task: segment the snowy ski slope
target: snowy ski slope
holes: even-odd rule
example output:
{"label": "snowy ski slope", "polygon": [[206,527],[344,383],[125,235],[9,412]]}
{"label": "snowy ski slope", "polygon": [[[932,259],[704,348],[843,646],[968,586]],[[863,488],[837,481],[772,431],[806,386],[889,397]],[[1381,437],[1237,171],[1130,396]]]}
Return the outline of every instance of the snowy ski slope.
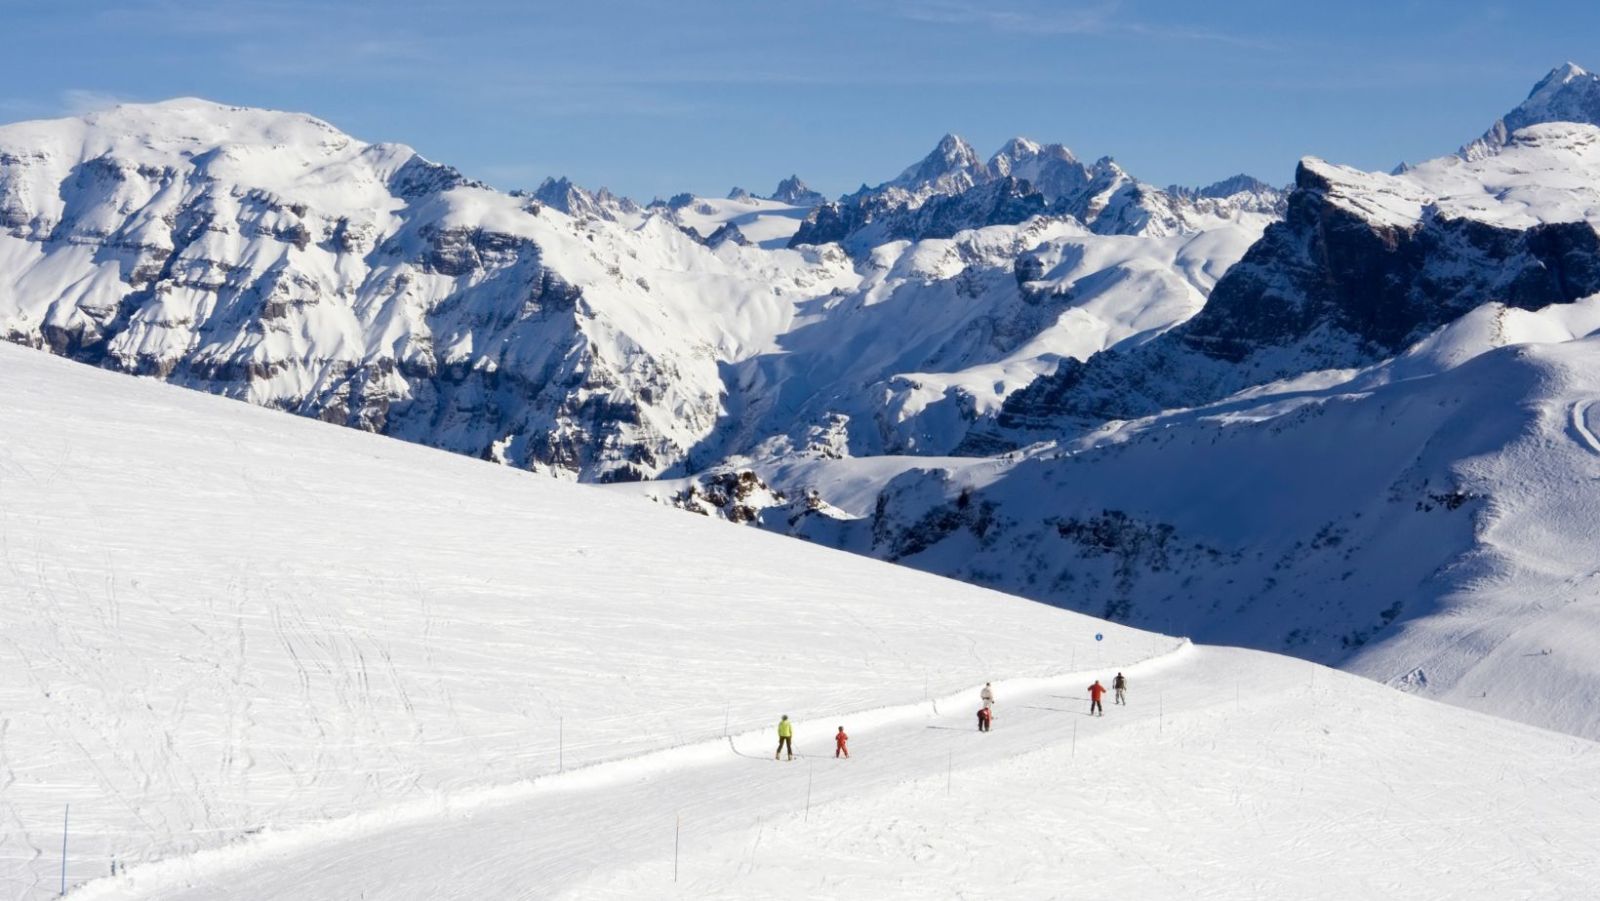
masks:
{"label": "snowy ski slope", "polygon": [[94,369],[10,345],[0,348],[0,853],[0,897],[41,897],[54,891],[63,806],[73,805],[72,883],[108,873],[111,859],[134,862],[215,846],[248,832],[346,816],[438,793],[499,784],[750,729],[785,711],[801,720],[917,701],[1000,677],[1045,676],[1092,652],[1097,630],[1131,659],[1163,653],[1177,641],[1075,617],[1015,598],[585,488]]}
{"label": "snowy ski slope", "polygon": [[[1600,811],[1595,743],[1437,704],[1291,658],[1203,647],[605,493],[69,363],[32,350],[0,346],[0,895],[24,899],[55,894],[62,807],[73,804],[68,879],[80,898],[947,897],[1588,897],[1600,889],[1600,866],[1588,834]],[[1085,719],[1084,686],[1121,668],[1133,679],[1132,706]],[[771,724],[781,712],[798,720],[798,762],[771,761]],[[992,678],[1001,694],[995,733],[972,731],[977,686]],[[854,760],[833,761],[828,737],[840,723],[852,732]],[[112,856],[131,868],[108,879]]]}

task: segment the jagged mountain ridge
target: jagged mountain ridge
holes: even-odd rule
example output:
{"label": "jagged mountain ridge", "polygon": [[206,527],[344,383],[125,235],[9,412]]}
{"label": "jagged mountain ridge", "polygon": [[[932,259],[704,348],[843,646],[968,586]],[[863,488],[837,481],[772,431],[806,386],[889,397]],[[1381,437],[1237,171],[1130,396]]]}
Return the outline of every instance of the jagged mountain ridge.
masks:
{"label": "jagged mountain ridge", "polygon": [[1038,215],[1072,218],[1097,234],[1160,237],[1196,233],[1224,221],[1269,220],[1282,214],[1284,193],[1246,175],[1223,181],[1198,191],[1162,190],[1135,180],[1107,156],[1087,165],[1061,144],[1042,145],[1023,137],[1012,138],[985,163],[962,137],[946,135],[929,155],[893,179],[874,188],[866,187],[817,208],[795,234],[790,246],[836,242],[859,253],[886,241],[946,237],[970,228],[1023,222]]}
{"label": "jagged mountain ridge", "polygon": [[821,193],[811,189],[797,174],[781,180],[767,199],[796,206],[815,206],[825,202],[826,198]]}

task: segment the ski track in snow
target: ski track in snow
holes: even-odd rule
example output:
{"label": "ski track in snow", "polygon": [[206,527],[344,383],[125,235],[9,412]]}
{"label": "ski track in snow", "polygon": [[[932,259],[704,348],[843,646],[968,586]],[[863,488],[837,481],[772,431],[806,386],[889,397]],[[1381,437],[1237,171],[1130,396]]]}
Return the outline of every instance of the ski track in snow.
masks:
{"label": "ski track in snow", "polygon": [[1576,437],[1593,453],[1600,456],[1600,440],[1589,426],[1587,419],[1588,411],[1593,403],[1590,399],[1576,402],[1571,409],[1571,424]]}
{"label": "ski track in snow", "polygon": [[[419,800],[350,817],[247,838],[229,846],[131,868],[125,877],[92,882],[73,891],[74,898],[133,897],[167,897],[185,886],[203,883],[199,897],[213,897],[240,874],[269,862],[281,868],[284,859],[317,854],[322,847],[371,842],[382,848],[396,832],[415,830],[424,834],[487,814],[520,821],[548,793],[567,794],[623,789],[643,778],[673,781],[687,772],[725,765],[729,755],[744,760],[773,761],[758,749],[767,745],[771,730],[766,728],[586,766],[513,784],[456,793],[433,793]],[[963,732],[968,705],[976,709],[980,685],[964,691],[918,703],[843,713],[825,720],[796,723],[797,732],[825,733],[822,750],[794,755],[801,762],[830,759],[832,724],[844,724],[856,743],[888,731],[916,735],[927,728]],[[997,693],[1023,699],[1095,680],[1096,673],[1085,671],[1050,677],[994,681]],[[1169,652],[1118,666],[1133,678],[1154,674],[1178,664],[1195,649],[1187,640],[1180,640]],[[569,858],[563,858],[567,881],[583,874]],[[962,714],[940,715],[941,700],[946,708],[960,707]],[[323,897],[336,897],[338,892],[318,890]],[[606,861],[591,861],[586,866],[602,866]],[[426,892],[449,892],[442,887]],[[625,828],[619,822],[606,828]],[[587,826],[599,833],[598,823]]]}
{"label": "ski track in snow", "polygon": [[[1069,885],[1075,897],[1334,898],[1365,897],[1578,897],[1600,886],[1600,863],[1587,853],[1584,824],[1600,811],[1600,794],[1570,790],[1593,763],[1591,742],[1527,729],[1490,718],[1449,710],[1447,728],[1434,729],[1432,715],[1446,709],[1348,676],[1268,655],[1184,646],[1179,651],[1128,667],[1130,705],[1090,719],[1083,685],[1115,667],[999,685],[995,731],[980,736],[969,721],[979,703],[976,688],[942,699],[943,716],[926,703],[839,717],[852,736],[852,760],[831,758],[832,720],[797,723],[798,761],[773,761],[771,728],[541,779],[535,782],[262,839],[148,866],[83,887],[73,897],[161,899],[771,897],[1054,897]],[[1503,766],[1493,756],[1508,747],[1529,754],[1527,769]],[[676,882],[672,847],[677,823],[683,824]],[[1496,810],[1493,828],[1484,828],[1485,804]]]}

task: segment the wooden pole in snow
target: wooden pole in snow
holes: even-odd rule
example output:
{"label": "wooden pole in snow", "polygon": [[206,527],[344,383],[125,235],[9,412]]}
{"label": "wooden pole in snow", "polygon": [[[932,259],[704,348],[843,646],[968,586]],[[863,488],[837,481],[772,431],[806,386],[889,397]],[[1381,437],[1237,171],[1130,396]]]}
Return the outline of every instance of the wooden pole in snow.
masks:
{"label": "wooden pole in snow", "polygon": [[678,814],[675,819],[674,850],[674,870],[673,881],[677,883],[679,875],[679,858],[681,827],[681,814]]}
{"label": "wooden pole in snow", "polygon": [[808,766],[807,770],[808,774],[808,779],[804,821],[808,822],[812,791],[813,771],[813,761],[807,760]]}
{"label": "wooden pole in snow", "polygon": [[68,829],[70,821],[70,804],[67,804],[64,813],[60,891],[61,897],[66,895],[66,882]]}

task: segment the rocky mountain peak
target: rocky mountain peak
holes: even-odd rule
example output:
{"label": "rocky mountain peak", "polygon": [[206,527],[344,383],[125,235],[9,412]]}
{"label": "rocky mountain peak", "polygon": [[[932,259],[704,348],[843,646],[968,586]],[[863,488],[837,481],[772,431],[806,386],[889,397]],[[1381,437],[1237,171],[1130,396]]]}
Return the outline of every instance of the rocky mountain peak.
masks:
{"label": "rocky mountain peak", "polygon": [[1166,189],[1169,194],[1186,199],[1210,198],[1217,199],[1236,196],[1241,194],[1264,195],[1276,195],[1282,193],[1280,189],[1252,176],[1241,173],[1202,187],[1195,187],[1172,185]]}
{"label": "rocky mountain peak", "polygon": [[1554,68],[1542,79],[1538,82],[1530,93],[1529,99],[1533,99],[1542,94],[1554,92],[1571,83],[1587,77],[1592,77],[1590,73],[1573,62],[1569,61]]}
{"label": "rocky mountain peak", "polygon": [[816,206],[826,202],[826,198],[820,193],[810,189],[808,185],[796,175],[793,174],[779,182],[769,199],[797,206]]}
{"label": "rocky mountain peak", "polygon": [[1600,76],[1589,72],[1570,61],[1554,68],[1537,83],[1524,101],[1492,125],[1479,139],[1461,148],[1457,154],[1472,161],[1495,153],[1508,144],[1511,133],[1531,125],[1554,122],[1569,122],[1600,125]]}
{"label": "rocky mountain peak", "polygon": [[614,194],[605,187],[593,192],[583,189],[564,176],[559,178],[547,177],[534,191],[532,196],[542,204],[574,216],[587,216],[614,221],[619,212],[636,212],[640,209],[632,200]]}
{"label": "rocky mountain peak", "polygon": [[989,160],[990,171],[1001,176],[1008,175],[1017,162],[1034,158],[1040,155],[1042,148],[1039,143],[1018,135],[1007,141]]}
{"label": "rocky mountain peak", "polygon": [[986,180],[988,174],[977,153],[969,143],[955,134],[946,134],[931,153],[922,160],[905,170],[888,185],[902,188],[914,194],[935,193],[953,194]]}

